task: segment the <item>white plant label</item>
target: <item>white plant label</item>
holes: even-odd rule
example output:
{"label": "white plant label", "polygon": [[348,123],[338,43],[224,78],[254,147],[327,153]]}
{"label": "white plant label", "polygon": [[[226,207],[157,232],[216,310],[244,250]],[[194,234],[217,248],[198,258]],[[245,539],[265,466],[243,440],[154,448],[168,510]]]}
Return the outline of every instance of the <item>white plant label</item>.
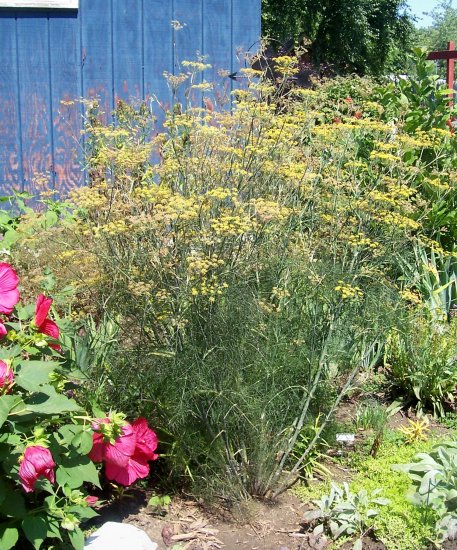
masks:
{"label": "white plant label", "polygon": [[341,434],[336,434],[336,441],[340,443],[353,443],[355,440],[355,434],[347,433],[339,433]]}

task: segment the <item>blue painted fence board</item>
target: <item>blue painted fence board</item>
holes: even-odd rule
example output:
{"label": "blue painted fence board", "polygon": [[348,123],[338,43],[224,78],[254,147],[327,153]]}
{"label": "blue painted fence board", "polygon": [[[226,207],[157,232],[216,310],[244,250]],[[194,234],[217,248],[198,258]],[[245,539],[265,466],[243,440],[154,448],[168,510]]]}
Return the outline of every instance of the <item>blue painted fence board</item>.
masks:
{"label": "blue painted fence board", "polygon": [[16,44],[16,20],[12,18],[4,18],[0,12],[0,38],[1,42],[0,53],[0,182],[4,182],[4,191],[9,194],[13,188],[20,188],[22,184],[22,166],[20,117],[18,97],[17,55]]}
{"label": "blue painted fence board", "polygon": [[[197,51],[213,66],[202,77],[209,81],[219,78],[219,88],[229,95],[233,81],[220,78],[220,70],[235,72],[244,61],[236,52],[250,48],[252,53],[257,49],[260,32],[260,0],[80,0],[80,10],[56,10],[0,9],[0,194],[8,194],[13,189],[24,189],[33,193],[44,188],[52,188],[64,192],[82,183],[81,167],[75,155],[78,151],[81,126],[81,107],[71,101],[81,97],[97,97],[108,122],[117,100],[158,98],[165,109],[173,103],[173,97],[163,75],[164,71],[176,76],[182,69],[180,61],[197,59]],[[195,105],[201,103],[202,93],[195,89],[192,100]],[[223,93],[208,94],[213,103],[220,103]],[[176,20],[183,26],[180,30],[176,29]],[[182,93],[175,100],[183,100]]]}

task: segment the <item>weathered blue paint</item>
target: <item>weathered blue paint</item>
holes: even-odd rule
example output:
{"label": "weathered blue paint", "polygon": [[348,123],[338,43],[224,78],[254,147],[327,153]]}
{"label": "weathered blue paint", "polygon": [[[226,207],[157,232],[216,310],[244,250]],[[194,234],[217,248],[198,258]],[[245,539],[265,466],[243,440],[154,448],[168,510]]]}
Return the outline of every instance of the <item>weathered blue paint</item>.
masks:
{"label": "weathered blue paint", "polygon": [[[118,99],[143,99],[157,97],[165,109],[171,105],[173,98],[162,73],[176,74],[181,70],[180,63],[184,59],[196,60],[198,51],[213,66],[202,76],[207,80],[218,80],[229,92],[233,82],[227,78],[221,80],[220,70],[235,72],[243,61],[236,52],[257,49],[260,32],[260,0],[80,0],[80,10],[62,10],[0,9],[0,195],[19,189],[34,192],[43,187],[65,192],[82,182],[81,168],[76,158],[81,127],[81,108],[76,104],[65,104],[80,97],[98,97],[107,121]],[[178,21],[183,27],[180,31],[173,28],[172,21]],[[195,92],[195,100],[199,100],[199,92]]]}

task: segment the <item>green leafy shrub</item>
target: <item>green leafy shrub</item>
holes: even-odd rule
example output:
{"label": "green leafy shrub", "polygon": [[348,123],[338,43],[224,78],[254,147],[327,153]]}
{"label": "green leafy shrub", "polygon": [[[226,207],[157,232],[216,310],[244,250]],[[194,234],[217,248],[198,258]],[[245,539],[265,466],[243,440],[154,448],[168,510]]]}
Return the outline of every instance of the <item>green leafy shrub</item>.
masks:
{"label": "green leafy shrub", "polygon": [[376,432],[382,431],[386,425],[389,417],[389,412],[385,406],[374,400],[366,400],[357,405],[354,421],[356,429],[373,430]]}
{"label": "green leafy shrub", "polygon": [[317,63],[334,64],[337,71],[382,74],[396,57],[401,58],[397,50],[404,51],[412,31],[412,24],[408,16],[403,11],[404,3],[400,0],[387,1],[383,0],[359,0],[315,2],[308,0],[262,0],[262,13],[263,31],[267,38],[282,41],[292,38],[299,42],[304,39],[310,50],[312,59]]}
{"label": "green leafy shrub", "polygon": [[313,529],[313,534],[317,536],[321,534],[326,530],[335,540],[342,536],[357,537],[353,547],[356,550],[362,548],[362,539],[373,527],[372,519],[378,515],[377,507],[387,505],[390,501],[379,496],[383,489],[374,490],[370,496],[364,489],[355,494],[351,492],[348,484],[344,483],[342,488],[332,482],[329,495],[325,495],[321,499],[313,501],[318,509],[304,513],[304,520],[317,522],[317,526]]}
{"label": "green leafy shrub", "polygon": [[435,128],[445,129],[455,110],[449,105],[449,91],[437,83],[439,78],[432,63],[427,60],[427,50],[419,48],[415,48],[411,57],[415,70],[415,74],[409,74],[407,78],[400,78],[396,84],[392,83],[378,90],[380,102],[386,108],[386,117],[401,119],[407,132],[412,133],[418,130],[426,131]]}
{"label": "green leafy shrub", "polygon": [[457,353],[456,334],[457,326],[455,322],[437,324],[421,316],[411,316],[404,326],[402,330],[396,330],[389,335],[385,350],[384,363],[389,375],[392,384],[396,389],[399,396],[407,402],[415,402],[420,413],[430,409],[435,416],[443,416],[445,403],[454,401],[457,382]]}
{"label": "green leafy shrub", "polygon": [[[14,316],[0,325],[0,329],[4,339],[0,352],[0,453],[2,464],[0,487],[1,548],[14,548],[23,535],[37,550],[47,538],[68,542],[77,550],[83,547],[84,539],[80,524],[96,515],[91,506],[96,499],[87,495],[85,484],[99,485],[98,471],[87,455],[92,447],[92,430],[89,419],[71,396],[78,374],[59,352],[61,346],[56,340],[59,336],[59,330],[53,321],[47,317],[50,301],[40,296],[34,313],[33,307],[17,305]],[[19,281],[9,265],[2,262],[0,288],[1,313],[10,315],[19,298],[16,288]],[[6,308],[5,297],[10,300]]]}
{"label": "green leafy shrub", "polygon": [[457,303],[457,263],[454,254],[447,254],[442,250],[428,249],[419,243],[414,247],[415,255],[414,263],[402,262],[406,279],[409,281],[409,285],[419,292],[423,303],[428,314],[436,321],[447,321],[451,315],[451,311]]}
{"label": "green leafy shrub", "polygon": [[128,487],[137,479],[146,477],[149,472],[149,461],[156,459],[157,437],[148,426],[145,419],[138,419],[131,425],[125,422],[123,414],[97,412],[100,418],[92,418],[74,398],[83,383],[84,376],[76,367],[70,353],[61,347],[66,338],[49,314],[53,300],[40,293],[35,306],[19,304],[19,279],[10,264],[2,262],[0,268],[0,336],[2,340],[0,350],[0,455],[2,472],[0,478],[0,547],[5,550],[24,544],[26,540],[37,550],[45,543],[80,550],[84,547],[83,523],[98,514],[92,508],[99,499],[86,491],[100,487],[99,472],[94,462],[103,462],[106,478]]}
{"label": "green leafy shrub", "polygon": [[413,504],[423,509],[426,516],[430,515],[436,519],[435,529],[436,533],[436,542],[441,545],[447,539],[454,540],[457,536],[457,444],[453,441],[442,443],[434,448],[432,452],[418,454],[414,457],[416,461],[412,463],[394,466],[396,470],[407,473],[413,483],[409,495]]}

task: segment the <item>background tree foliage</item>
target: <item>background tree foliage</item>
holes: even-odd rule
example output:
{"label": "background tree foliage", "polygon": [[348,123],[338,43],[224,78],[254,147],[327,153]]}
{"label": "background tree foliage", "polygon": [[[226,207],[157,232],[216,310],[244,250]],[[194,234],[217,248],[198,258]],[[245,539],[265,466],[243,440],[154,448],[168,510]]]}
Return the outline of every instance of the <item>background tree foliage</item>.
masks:
{"label": "background tree foliage", "polygon": [[317,2],[313,0],[263,0],[263,34],[269,40],[282,42],[292,37],[298,42],[305,40],[309,44],[309,51],[314,62],[318,64],[331,63],[337,71],[367,73],[378,75],[397,64],[398,52],[408,46],[413,30],[412,21],[406,9],[406,0],[324,0]]}
{"label": "background tree foliage", "polygon": [[426,27],[417,30],[417,39],[418,45],[426,47],[429,50],[447,49],[447,45],[450,40],[457,41],[457,9],[453,7],[453,0],[442,0],[429,15],[432,17],[432,24]]}

